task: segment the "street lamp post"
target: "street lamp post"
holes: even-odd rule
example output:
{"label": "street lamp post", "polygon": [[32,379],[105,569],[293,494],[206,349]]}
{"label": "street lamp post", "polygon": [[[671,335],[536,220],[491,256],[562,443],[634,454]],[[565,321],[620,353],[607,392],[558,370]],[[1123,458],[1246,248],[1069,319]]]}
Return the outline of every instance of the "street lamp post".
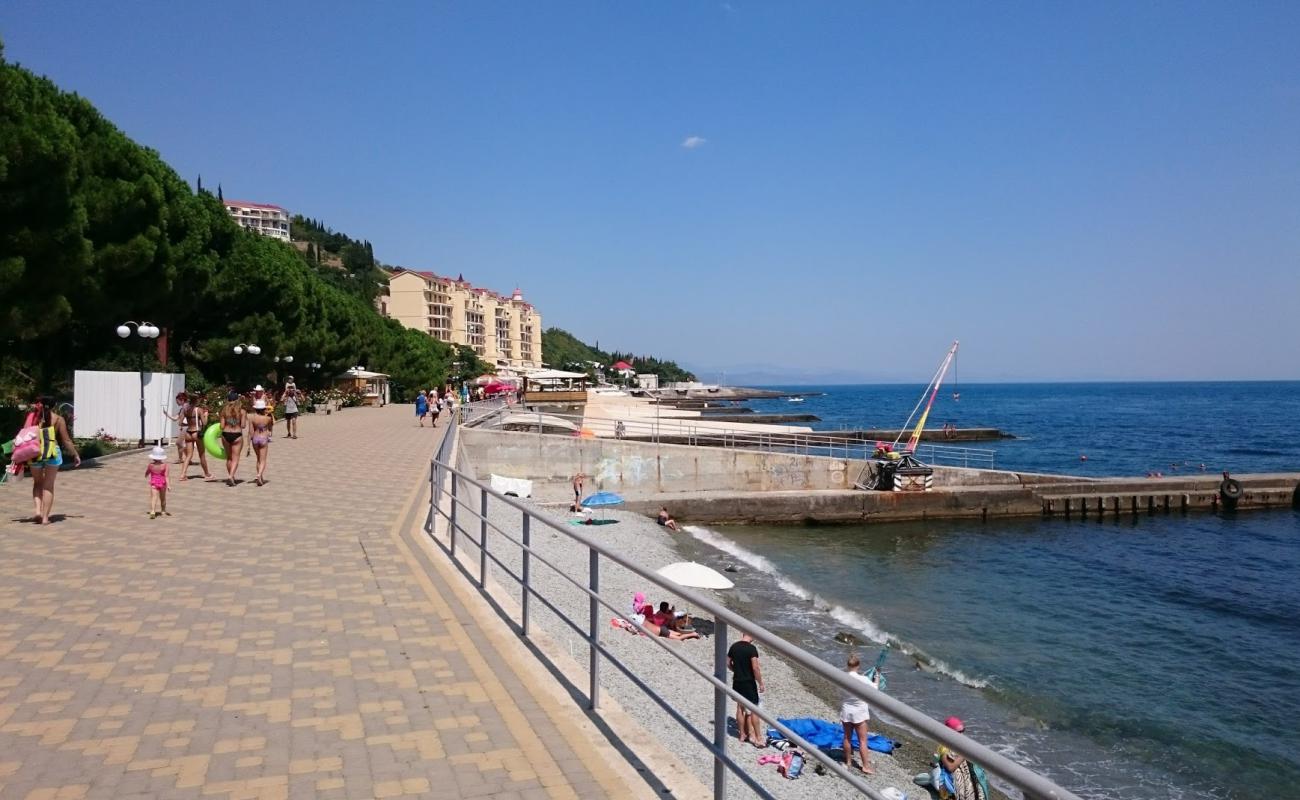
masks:
{"label": "street lamp post", "polygon": [[[291,355],[281,356],[276,355],[273,360],[277,365],[281,364],[290,365],[294,362],[294,356]],[[278,366],[274,371],[274,385],[278,385],[280,382],[280,374],[279,373]],[[286,365],[286,370],[289,368]]]}
{"label": "street lamp post", "polygon": [[[162,333],[158,327],[147,321],[138,322],[128,321],[116,327],[116,334],[123,339],[130,337],[133,329],[137,336],[146,340],[156,339]],[[138,444],[142,449],[145,445],[146,437],[145,424],[146,420],[145,399],[145,349],[142,348],[139,355],[140,401],[139,413],[140,421],[140,436]]]}
{"label": "street lamp post", "polygon": [[253,356],[261,355],[261,348],[255,344],[247,344],[241,343],[233,346],[233,351],[236,356],[240,356],[246,354]]}

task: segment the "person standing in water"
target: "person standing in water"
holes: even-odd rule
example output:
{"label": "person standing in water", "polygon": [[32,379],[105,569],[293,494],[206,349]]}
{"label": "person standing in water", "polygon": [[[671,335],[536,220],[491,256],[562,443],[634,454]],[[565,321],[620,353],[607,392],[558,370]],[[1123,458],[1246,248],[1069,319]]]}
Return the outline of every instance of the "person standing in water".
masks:
{"label": "person standing in water", "polygon": [[166,462],[166,451],[160,446],[155,446],[150,453],[150,460],[145,472],[150,486],[150,510],[148,515],[150,519],[154,519],[161,515],[171,516],[166,507],[166,498],[169,485],[169,468]]}
{"label": "person standing in water", "polygon": [[220,414],[221,435],[226,453],[226,465],[228,476],[227,484],[232,487],[236,485],[236,475],[241,455],[241,445],[247,421],[247,415],[243,405],[241,395],[232,389],[227,396],[227,402],[223,405]]}
{"label": "person standing in water", "polygon": [[274,424],[274,419],[267,410],[267,402],[263,398],[253,401],[253,412],[247,416],[249,443],[256,457],[256,482],[259,487],[265,484],[265,472],[269,455],[270,431]]}

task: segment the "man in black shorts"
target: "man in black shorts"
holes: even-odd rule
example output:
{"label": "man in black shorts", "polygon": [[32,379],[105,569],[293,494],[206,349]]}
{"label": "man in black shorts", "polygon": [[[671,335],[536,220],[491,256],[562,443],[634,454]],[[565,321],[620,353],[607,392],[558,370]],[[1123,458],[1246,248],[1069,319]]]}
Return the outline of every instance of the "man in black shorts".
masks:
{"label": "man in black shorts", "polygon": [[[751,635],[746,632],[741,635],[740,640],[732,644],[728,651],[728,667],[733,673],[733,689],[756,706],[760,701],[760,693],[766,692],[759,662],[759,655]],[[738,702],[736,714],[739,742],[750,742],[757,748],[766,747],[766,736],[761,733],[761,719]]]}
{"label": "man in black shorts", "polygon": [[289,376],[281,398],[283,406],[287,438],[298,439],[298,426],[297,419],[299,415],[299,402],[302,398],[302,393],[297,389],[293,376]]}

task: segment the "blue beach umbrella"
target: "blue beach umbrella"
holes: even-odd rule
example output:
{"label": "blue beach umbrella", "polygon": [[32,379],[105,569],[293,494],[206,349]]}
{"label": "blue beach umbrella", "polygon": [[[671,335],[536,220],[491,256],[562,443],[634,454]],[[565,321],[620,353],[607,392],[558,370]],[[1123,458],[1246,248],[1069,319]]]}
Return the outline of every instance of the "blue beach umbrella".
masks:
{"label": "blue beach umbrella", "polygon": [[597,492],[582,500],[582,506],[589,508],[600,508],[619,505],[624,502],[623,498],[618,494],[610,492]]}

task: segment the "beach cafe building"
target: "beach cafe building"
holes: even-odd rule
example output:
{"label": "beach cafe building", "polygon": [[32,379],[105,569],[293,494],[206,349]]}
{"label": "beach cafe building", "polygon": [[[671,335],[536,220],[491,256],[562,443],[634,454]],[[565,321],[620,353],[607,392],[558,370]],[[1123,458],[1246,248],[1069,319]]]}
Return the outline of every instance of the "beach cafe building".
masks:
{"label": "beach cafe building", "polygon": [[389,375],[381,373],[367,371],[359,367],[355,367],[332,379],[335,386],[341,389],[355,389],[361,393],[364,406],[383,406],[389,403]]}
{"label": "beach cafe building", "polygon": [[586,374],[556,370],[543,370],[529,373],[524,379],[525,403],[586,403],[588,378]]}

